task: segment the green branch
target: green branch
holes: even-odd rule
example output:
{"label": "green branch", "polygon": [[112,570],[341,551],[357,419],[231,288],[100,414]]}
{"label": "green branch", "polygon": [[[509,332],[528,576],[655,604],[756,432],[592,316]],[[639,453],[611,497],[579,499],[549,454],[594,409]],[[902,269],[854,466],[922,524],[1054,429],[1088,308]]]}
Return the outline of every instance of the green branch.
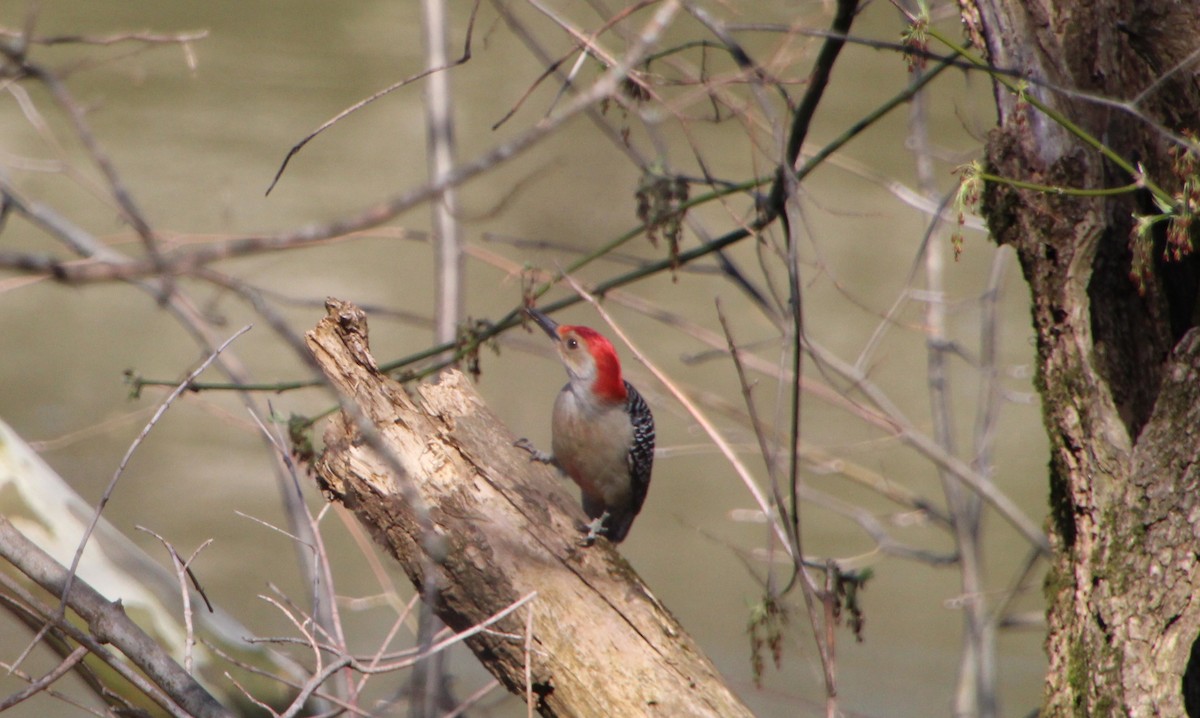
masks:
{"label": "green branch", "polygon": [[1089,197],[1113,196],[1132,192],[1142,188],[1142,183],[1136,181],[1119,187],[1091,189],[1066,187],[1040,184],[991,174],[986,172],[976,172],[973,176],[981,180],[1039,192],[1054,195]]}
{"label": "green branch", "polygon": [[1136,187],[1144,187],[1154,194],[1157,201],[1173,206],[1174,202],[1172,196],[1147,177],[1142,170],[1061,113],[1028,93],[1025,80],[1016,80],[995,71],[985,60],[969,51],[933,27],[927,27],[926,32],[958,55],[989,74],[993,79],[1083,142],[1100,152],[1105,157],[1134,178]]}

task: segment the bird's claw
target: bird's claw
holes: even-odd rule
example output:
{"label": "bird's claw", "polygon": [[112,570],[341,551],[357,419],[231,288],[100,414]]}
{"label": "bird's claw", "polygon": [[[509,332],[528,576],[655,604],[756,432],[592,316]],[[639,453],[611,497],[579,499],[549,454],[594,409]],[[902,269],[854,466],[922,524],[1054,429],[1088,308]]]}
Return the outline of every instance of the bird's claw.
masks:
{"label": "bird's claw", "polygon": [[512,445],[528,452],[531,456],[531,460],[543,463],[549,464],[553,463],[553,456],[545,452],[538,450],[528,438],[520,438]]}
{"label": "bird's claw", "polygon": [[586,533],[586,536],[579,540],[579,545],[583,547],[591,547],[599,536],[608,534],[608,527],[604,524],[610,516],[609,512],[605,511],[601,516],[585,524],[581,523],[577,525],[577,529],[581,532]]}

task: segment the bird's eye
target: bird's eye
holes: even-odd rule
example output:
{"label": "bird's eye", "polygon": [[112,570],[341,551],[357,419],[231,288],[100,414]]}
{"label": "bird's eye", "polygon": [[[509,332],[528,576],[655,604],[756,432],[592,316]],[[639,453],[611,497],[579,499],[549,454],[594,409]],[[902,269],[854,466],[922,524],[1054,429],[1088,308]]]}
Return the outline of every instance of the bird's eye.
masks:
{"label": "bird's eye", "polygon": [[578,346],[578,341],[574,338],[570,338],[566,340],[567,349],[576,349]]}

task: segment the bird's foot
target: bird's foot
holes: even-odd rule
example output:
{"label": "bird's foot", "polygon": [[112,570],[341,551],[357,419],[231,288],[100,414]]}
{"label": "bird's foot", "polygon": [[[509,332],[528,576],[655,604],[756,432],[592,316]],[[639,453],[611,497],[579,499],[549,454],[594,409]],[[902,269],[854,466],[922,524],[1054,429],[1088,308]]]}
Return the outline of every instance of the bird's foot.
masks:
{"label": "bird's foot", "polygon": [[533,445],[531,441],[526,438],[520,438],[513,445],[530,453],[531,460],[543,463],[550,464],[554,463],[553,455],[539,450]]}
{"label": "bird's foot", "polygon": [[606,510],[601,516],[585,524],[578,524],[577,529],[586,535],[578,542],[580,546],[589,547],[593,545],[597,537],[608,534],[608,527],[604,524],[610,517],[610,513]]}

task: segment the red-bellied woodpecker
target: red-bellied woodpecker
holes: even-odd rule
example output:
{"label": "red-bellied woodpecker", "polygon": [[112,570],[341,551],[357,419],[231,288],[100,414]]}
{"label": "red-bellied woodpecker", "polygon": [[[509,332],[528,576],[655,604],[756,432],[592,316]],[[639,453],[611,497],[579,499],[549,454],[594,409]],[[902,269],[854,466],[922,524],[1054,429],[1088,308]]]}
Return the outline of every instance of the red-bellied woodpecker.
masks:
{"label": "red-bellied woodpecker", "polygon": [[651,411],[638,391],[622,377],[619,360],[611,343],[589,327],[560,325],[540,311],[528,307],[527,312],[555,342],[558,353],[570,378],[557,396],[552,417],[552,455],[537,451],[526,438],[516,444],[529,451],[535,460],[555,464],[580,487],[583,509],[592,522],[584,528],[588,531],[583,545],[593,543],[597,535],[604,535],[615,544],[625,538],[646,497],[650,482],[655,440],[654,422]]}

